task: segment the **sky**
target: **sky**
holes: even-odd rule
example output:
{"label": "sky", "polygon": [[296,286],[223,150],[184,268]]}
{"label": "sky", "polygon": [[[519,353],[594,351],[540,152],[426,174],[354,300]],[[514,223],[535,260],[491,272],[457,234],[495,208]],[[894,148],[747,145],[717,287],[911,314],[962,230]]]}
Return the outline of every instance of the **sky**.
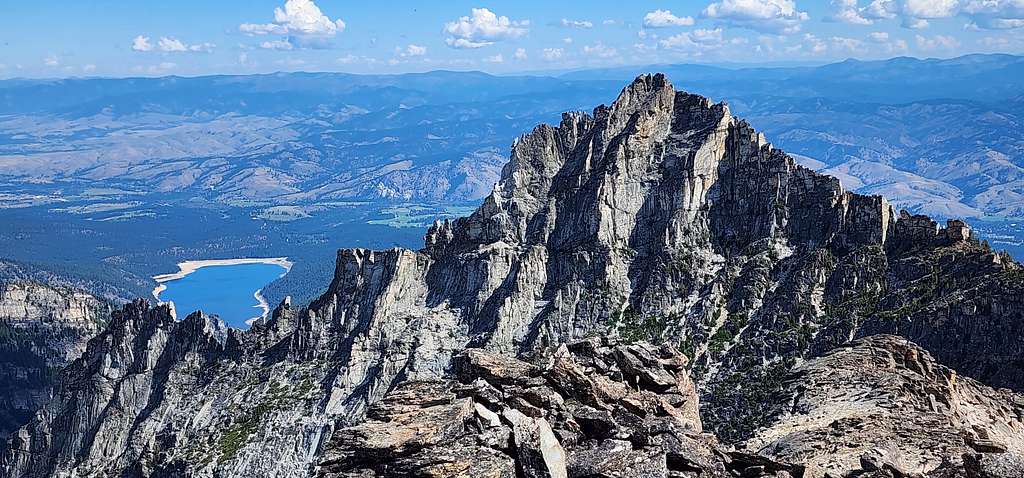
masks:
{"label": "sky", "polygon": [[30,2],[5,1],[0,18],[0,78],[24,77],[35,78],[98,76],[105,77],[266,73],[278,71],[334,71],[358,73],[395,73],[437,70],[477,70],[500,74],[663,63],[698,63],[724,65],[825,63],[849,58],[878,59],[903,56],[948,58],[970,53],[1021,53],[1024,49],[1024,0],[802,0],[550,1],[523,0],[498,2],[453,0],[431,1],[251,0],[88,0],[38,0]]}

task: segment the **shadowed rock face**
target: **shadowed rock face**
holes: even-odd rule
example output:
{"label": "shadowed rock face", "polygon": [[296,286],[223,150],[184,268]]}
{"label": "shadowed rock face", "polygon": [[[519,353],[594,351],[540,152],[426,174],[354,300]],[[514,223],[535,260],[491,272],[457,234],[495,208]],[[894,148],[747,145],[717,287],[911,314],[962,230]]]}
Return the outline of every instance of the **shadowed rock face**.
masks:
{"label": "shadowed rock face", "polygon": [[[163,309],[134,304],[124,309],[61,378],[58,396],[12,439],[1,465],[10,476],[133,474],[156,476],[306,476],[314,470],[334,429],[357,425],[389,392],[448,378],[468,347],[493,358],[480,377],[489,382],[533,370],[514,362],[495,368],[496,355],[530,357],[595,334],[665,344],[688,356],[704,428],[726,443],[748,442],[785,415],[786,376],[802,361],[865,335],[894,332],[918,341],[943,363],[993,385],[1024,388],[1022,336],[1024,284],[1021,266],[975,242],[961,222],[940,228],[929,218],[896,213],[883,198],[846,193],[837,180],[799,166],[721,104],[675,90],[662,75],[640,77],[625,89],[613,105],[597,107],[592,114],[568,113],[557,127],[543,125],[517,140],[496,189],[471,216],[431,227],[422,251],[339,250],[335,276],[326,294],[301,311],[282,304],[268,322],[239,333],[199,314],[175,323]],[[559,461],[551,436],[567,449],[557,421],[510,406],[510,411],[489,409],[519,442],[535,444],[514,456],[493,445],[496,467]],[[413,394],[441,398],[437,417],[464,418],[481,400],[478,392],[453,392],[444,385]],[[664,375],[637,373],[639,387],[664,387]],[[430,447],[463,433],[457,428],[440,430]],[[365,465],[337,461],[337,473]],[[735,458],[752,467],[762,457]],[[659,453],[631,442],[634,451]]]}

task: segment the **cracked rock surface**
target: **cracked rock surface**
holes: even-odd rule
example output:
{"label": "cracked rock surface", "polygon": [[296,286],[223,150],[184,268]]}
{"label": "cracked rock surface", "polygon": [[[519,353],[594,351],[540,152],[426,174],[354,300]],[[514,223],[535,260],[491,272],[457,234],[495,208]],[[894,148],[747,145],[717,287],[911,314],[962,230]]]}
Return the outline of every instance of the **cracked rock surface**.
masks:
{"label": "cracked rock surface", "polygon": [[592,339],[562,346],[531,364],[477,349],[469,349],[456,357],[457,373],[449,380],[405,382],[372,407],[363,423],[336,431],[317,474],[322,477],[455,477],[656,477],[679,476],[788,476],[777,472],[802,472],[800,467],[764,460],[768,467],[732,458],[711,434],[703,433],[697,411],[697,394],[685,368],[688,360],[672,348]]}

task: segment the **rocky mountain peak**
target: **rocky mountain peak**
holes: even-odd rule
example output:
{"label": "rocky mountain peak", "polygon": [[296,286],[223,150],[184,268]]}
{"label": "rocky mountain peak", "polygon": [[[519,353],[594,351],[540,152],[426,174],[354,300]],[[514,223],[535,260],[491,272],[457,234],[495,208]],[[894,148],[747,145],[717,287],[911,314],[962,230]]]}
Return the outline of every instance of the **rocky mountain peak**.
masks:
{"label": "rocky mountain peak", "polygon": [[[515,141],[510,161],[494,191],[474,215],[451,224],[439,223],[426,234],[427,251],[447,250],[453,245],[554,243],[565,248],[588,240],[610,247],[632,247],[630,242],[649,238],[636,236],[658,231],[652,239],[672,248],[698,240],[710,240],[718,252],[732,254],[761,239],[778,239],[795,245],[848,247],[885,243],[896,220],[892,207],[881,197],[866,197],[844,192],[837,179],[818,174],[797,165],[789,156],[773,147],[745,121],[734,118],[725,104],[677,90],[661,75],[643,75],[623,90],[611,107],[600,106],[591,114],[567,113],[558,127],[543,125]],[[587,215],[589,219],[558,220],[560,213]]]}
{"label": "rocky mountain peak", "polygon": [[[787,416],[786,392],[801,364],[869,334],[896,334],[916,341],[941,362],[967,376],[998,386],[1024,389],[1022,336],[1024,284],[1021,266],[973,239],[963,223],[951,222],[943,229],[926,217],[897,213],[884,198],[845,192],[837,179],[803,168],[722,104],[674,89],[663,75],[644,75],[626,87],[612,105],[564,115],[558,126],[541,125],[516,141],[496,188],[470,216],[433,224],[420,251],[347,249],[338,252],[335,276],[325,294],[303,309],[280,305],[270,320],[242,333],[222,330],[199,315],[175,323],[166,311],[131,303],[68,372],[60,395],[13,439],[2,465],[11,477],[41,476],[39,470],[107,474],[227,476],[309,476],[333,435],[363,437],[360,423],[383,430],[394,418],[420,424],[420,409],[462,422],[435,429],[428,447],[483,439],[498,471],[514,465],[564,462],[551,437],[578,452],[599,453],[606,445],[666,471],[731,470],[741,473],[796,473],[802,467],[746,455],[706,457],[705,465],[668,464],[664,447],[626,440],[639,424],[626,414],[615,420],[624,435],[606,443],[590,435],[558,435],[559,426],[590,420],[542,389],[532,398],[525,389],[551,381],[547,365],[513,360],[566,356],[559,346],[603,336],[611,340],[597,355],[568,346],[568,354],[615,382],[659,395],[673,406],[651,414],[684,415],[690,429],[714,433],[725,445],[751,442]],[[343,452],[328,471],[376,476],[366,457],[393,452],[391,442],[335,441]],[[530,403],[500,415],[489,431],[476,433],[500,411],[476,409],[494,390],[453,392],[452,378],[467,371],[475,386],[478,377],[498,388],[501,396]],[[600,399],[563,389],[556,393],[600,410],[646,406],[644,400]],[[51,442],[71,422],[84,421],[86,431]],[[497,374],[526,377],[538,383],[506,383]],[[508,437],[529,447],[511,449],[501,440]],[[699,420],[688,394],[700,395]],[[692,434],[671,432],[679,440],[703,440]],[[841,367],[857,361],[828,362],[822,367]],[[814,456],[792,455],[792,461],[810,462]],[[911,391],[917,401],[931,384]],[[704,444],[700,453],[715,455],[715,446]],[[681,382],[682,362],[692,387]],[[632,353],[643,367],[621,359]],[[837,390],[857,383],[827,383]],[[856,349],[873,354],[879,344]],[[120,410],[117,420],[102,410]],[[890,439],[883,433],[865,443]],[[131,362],[130,370],[110,365]]]}

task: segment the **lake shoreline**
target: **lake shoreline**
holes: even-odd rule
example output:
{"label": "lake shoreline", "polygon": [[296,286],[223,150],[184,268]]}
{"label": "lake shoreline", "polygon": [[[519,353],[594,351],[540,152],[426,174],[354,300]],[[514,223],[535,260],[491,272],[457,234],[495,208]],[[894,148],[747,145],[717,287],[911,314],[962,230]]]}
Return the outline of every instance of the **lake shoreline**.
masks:
{"label": "lake shoreline", "polygon": [[258,317],[254,317],[247,320],[244,322],[248,325],[251,326],[258,320],[266,318],[270,312],[270,308],[269,304],[263,296],[261,292],[262,292],[262,287],[261,289],[257,289],[254,295],[259,304],[258,307],[262,310],[262,314]]}
{"label": "lake shoreline", "polygon": [[[242,265],[251,264],[263,264],[276,265],[283,268],[284,272],[277,277],[282,277],[289,272],[294,263],[289,261],[287,257],[276,257],[272,258],[245,258],[197,260],[184,261],[177,264],[179,271],[172,273],[155,275],[151,278],[158,283],[153,290],[152,295],[158,304],[165,303],[160,298],[160,294],[168,288],[165,283],[181,279],[205,267]],[[257,307],[262,310],[262,314],[246,321],[247,323],[267,316],[270,311],[269,305],[261,293],[263,288],[255,290],[254,297],[259,303]]]}

